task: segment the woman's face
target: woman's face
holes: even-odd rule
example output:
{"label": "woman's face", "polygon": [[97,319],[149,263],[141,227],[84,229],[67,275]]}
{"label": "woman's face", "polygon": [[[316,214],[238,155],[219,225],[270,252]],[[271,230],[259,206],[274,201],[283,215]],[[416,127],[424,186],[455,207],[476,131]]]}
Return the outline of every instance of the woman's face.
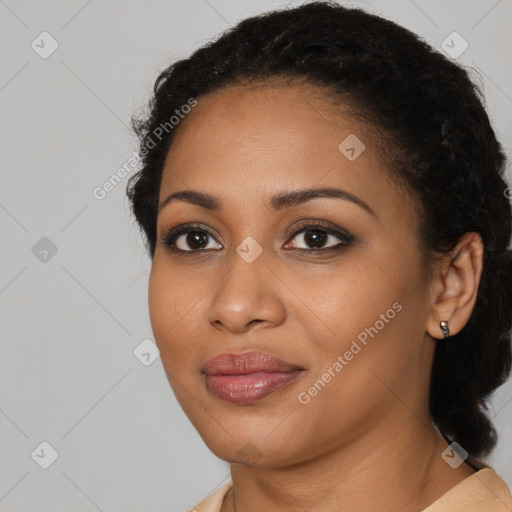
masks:
{"label": "woman's face", "polygon": [[[429,284],[425,276],[418,236],[418,220],[407,196],[393,185],[368,129],[341,110],[328,109],[320,95],[313,95],[303,86],[270,86],[259,89],[237,86],[198,98],[198,104],[180,124],[166,159],[160,190],[160,205],[175,192],[192,191],[215,198],[204,203],[183,196],[167,202],[159,212],[157,224],[158,239],[149,282],[150,320],[168,379],[181,406],[210,449],[223,460],[275,467],[304,461],[363,439],[383,442],[402,428],[412,413],[428,422],[427,399],[429,375],[434,342],[424,331],[430,311]],[[228,357],[231,368],[212,364],[204,374],[206,361],[221,354],[245,354],[256,351],[288,362],[287,368],[247,366]],[[304,189],[339,189],[329,197],[298,196]],[[169,230],[180,226],[190,231],[174,236],[174,249],[162,243]],[[246,375],[233,375],[237,368]]]}

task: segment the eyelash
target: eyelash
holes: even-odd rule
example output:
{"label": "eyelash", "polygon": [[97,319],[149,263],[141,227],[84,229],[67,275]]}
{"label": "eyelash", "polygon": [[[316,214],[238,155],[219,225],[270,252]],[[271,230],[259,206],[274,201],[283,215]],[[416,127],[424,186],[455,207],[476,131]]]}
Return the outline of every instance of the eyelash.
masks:
{"label": "eyelash", "polygon": [[[340,239],[340,242],[334,246],[323,249],[307,249],[299,248],[294,250],[306,253],[322,254],[327,252],[340,250],[351,245],[355,240],[354,236],[347,232],[342,232],[318,223],[302,223],[298,228],[287,240],[291,240],[301,233],[312,231],[320,231]],[[161,237],[161,242],[173,252],[183,254],[196,254],[210,251],[212,249],[201,249],[183,250],[175,247],[175,243],[179,236],[195,231],[195,232],[204,233],[213,238],[213,235],[199,225],[195,224],[190,224],[183,226],[178,226],[169,230],[165,235]]]}

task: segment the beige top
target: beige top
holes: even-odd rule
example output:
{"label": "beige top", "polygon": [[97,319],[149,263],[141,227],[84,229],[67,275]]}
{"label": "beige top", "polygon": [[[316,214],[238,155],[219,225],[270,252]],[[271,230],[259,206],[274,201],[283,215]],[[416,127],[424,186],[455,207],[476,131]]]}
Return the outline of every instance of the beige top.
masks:
{"label": "beige top", "polygon": [[[487,467],[476,472],[455,486],[421,512],[512,512],[512,499],[506,483],[497,475],[493,469]],[[232,486],[232,481],[230,480],[194,507],[189,509],[188,512],[220,512],[222,503]]]}

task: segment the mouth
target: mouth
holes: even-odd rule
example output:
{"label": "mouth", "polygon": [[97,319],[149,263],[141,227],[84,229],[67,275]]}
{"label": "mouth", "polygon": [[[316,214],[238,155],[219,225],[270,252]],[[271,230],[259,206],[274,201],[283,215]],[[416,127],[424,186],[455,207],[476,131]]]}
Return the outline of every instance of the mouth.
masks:
{"label": "mouth", "polygon": [[302,375],[305,369],[265,353],[253,351],[242,353],[223,353],[207,361],[202,370],[206,377],[206,384],[208,391],[221,400],[230,403],[240,405],[246,405],[260,400],[280,389],[292,383]]}

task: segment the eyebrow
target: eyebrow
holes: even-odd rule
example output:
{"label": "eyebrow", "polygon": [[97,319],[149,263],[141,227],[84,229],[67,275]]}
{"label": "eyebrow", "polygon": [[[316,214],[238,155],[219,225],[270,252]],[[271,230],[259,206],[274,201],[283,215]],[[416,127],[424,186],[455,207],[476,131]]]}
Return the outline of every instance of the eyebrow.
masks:
{"label": "eyebrow", "polygon": [[[313,199],[320,198],[336,198],[354,203],[362,208],[372,215],[376,216],[370,206],[358,197],[342,189],[329,187],[322,188],[311,188],[288,191],[281,192],[271,198],[268,205],[275,211],[279,211],[284,209],[293,207]],[[220,201],[215,197],[209,194],[193,190],[183,190],[171,194],[159,205],[158,212],[173,201],[178,200],[191,203],[212,211],[220,211],[222,208]]]}

